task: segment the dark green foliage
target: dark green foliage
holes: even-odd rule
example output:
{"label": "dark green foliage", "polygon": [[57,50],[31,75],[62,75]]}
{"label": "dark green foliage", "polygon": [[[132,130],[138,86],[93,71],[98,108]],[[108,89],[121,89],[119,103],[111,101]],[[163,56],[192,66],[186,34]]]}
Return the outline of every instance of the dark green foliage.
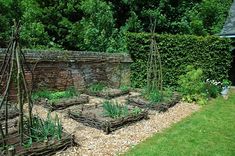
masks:
{"label": "dark green foliage", "polygon": [[125,34],[127,31],[134,32],[149,32],[149,16],[157,20],[156,32],[161,33],[184,34],[194,34],[198,35],[217,34],[219,33],[226,19],[232,0],[162,0],[156,1],[122,0],[118,1],[110,0],[75,0],[71,1],[25,0],[0,0],[0,46],[5,48],[9,35],[11,32],[10,28],[12,24],[12,19],[21,19],[23,25],[21,30],[22,42],[22,46],[28,48],[36,48],[45,49],[50,48],[74,50],[86,50],[112,52],[126,52],[127,48]]}
{"label": "dark green foliage", "polygon": [[[219,82],[220,81],[228,76],[228,72],[231,66],[232,57],[230,50],[230,40],[212,36],[201,37],[197,36],[189,35],[156,35],[156,41],[158,45],[162,60],[163,72],[163,86],[177,86],[178,77],[186,72],[185,70],[187,65],[192,65],[196,68],[201,68],[204,72],[206,78],[212,79],[216,78]],[[127,33],[128,42],[128,46],[130,54],[134,62],[131,67],[132,74],[131,76],[132,86],[141,88],[145,86],[147,77],[146,72],[146,62],[148,58],[150,39],[151,34],[141,33]]]}
{"label": "dark green foliage", "polygon": [[88,88],[89,91],[93,93],[97,93],[103,91],[107,86],[105,84],[101,83],[95,83],[91,84]]}
{"label": "dark green foliage", "polygon": [[221,87],[217,85],[209,83],[206,83],[205,86],[206,92],[207,90],[208,97],[216,98],[220,93],[221,91]]}
{"label": "dark green foliage", "polygon": [[163,97],[161,93],[158,89],[154,88],[150,89],[148,88],[144,88],[142,94],[143,97],[153,103],[157,103],[161,101],[162,101]]}
{"label": "dark green foliage", "polygon": [[65,98],[70,98],[76,96],[80,95],[79,94],[74,87],[71,87],[66,90],[64,91],[55,91],[43,90],[36,92],[32,94],[32,99],[35,100],[42,99],[40,98],[46,99],[50,102],[48,103],[54,103],[60,99]]}

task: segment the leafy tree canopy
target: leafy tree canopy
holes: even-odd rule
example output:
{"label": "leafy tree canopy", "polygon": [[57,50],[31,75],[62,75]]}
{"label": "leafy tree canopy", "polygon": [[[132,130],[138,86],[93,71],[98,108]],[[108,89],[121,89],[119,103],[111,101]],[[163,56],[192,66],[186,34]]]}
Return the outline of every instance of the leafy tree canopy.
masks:
{"label": "leafy tree canopy", "polygon": [[83,0],[0,0],[0,46],[4,47],[6,44],[11,32],[12,18],[19,19],[22,21],[21,37],[23,45],[28,48],[56,48],[74,50],[84,50],[101,51],[114,52],[127,51],[126,44],[125,32],[149,32],[150,18],[156,19],[157,23],[156,33],[186,34],[205,35],[219,33],[227,16],[232,0],[144,0]]}

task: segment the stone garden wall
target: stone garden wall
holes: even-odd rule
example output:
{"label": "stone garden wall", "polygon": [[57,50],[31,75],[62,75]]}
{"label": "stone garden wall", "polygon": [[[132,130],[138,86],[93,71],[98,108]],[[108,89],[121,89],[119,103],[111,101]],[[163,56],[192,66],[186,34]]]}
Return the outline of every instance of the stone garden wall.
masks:
{"label": "stone garden wall", "polygon": [[[27,62],[25,66],[26,76],[27,80],[31,87],[35,89],[45,88],[56,89],[62,90],[70,86],[75,86],[79,90],[83,90],[87,86],[92,83],[97,82],[103,82],[110,86],[117,87],[121,85],[126,85],[130,84],[130,64],[132,61],[129,55],[125,54],[116,54],[92,52],[68,51],[42,51],[24,50],[26,61]],[[4,49],[0,49],[0,62],[4,61],[3,60]]]}

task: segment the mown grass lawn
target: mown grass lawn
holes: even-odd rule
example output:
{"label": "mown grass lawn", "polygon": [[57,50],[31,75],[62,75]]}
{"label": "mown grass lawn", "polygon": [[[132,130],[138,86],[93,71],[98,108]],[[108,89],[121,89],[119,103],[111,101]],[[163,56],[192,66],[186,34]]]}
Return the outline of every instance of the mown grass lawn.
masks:
{"label": "mown grass lawn", "polygon": [[221,97],[220,97],[209,102],[209,104],[203,107],[200,111],[195,113],[191,116],[181,122],[176,124],[162,133],[157,133],[157,134],[136,146],[125,154],[127,156],[163,156],[167,155],[172,156],[187,156],[191,155],[214,156],[235,156],[235,91],[233,90],[230,94],[229,98],[225,100]]}

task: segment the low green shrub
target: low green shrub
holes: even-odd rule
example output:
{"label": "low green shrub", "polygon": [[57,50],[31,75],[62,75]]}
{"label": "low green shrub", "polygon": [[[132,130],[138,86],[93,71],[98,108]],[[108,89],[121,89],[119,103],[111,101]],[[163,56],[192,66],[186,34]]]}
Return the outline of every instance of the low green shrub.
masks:
{"label": "low green shrub", "polygon": [[222,88],[221,83],[214,80],[211,80],[207,79],[205,85],[205,89],[208,96],[208,98],[216,98],[220,93]]}
{"label": "low green shrub", "polygon": [[205,83],[203,75],[203,71],[201,68],[195,69],[195,68],[191,66],[187,66],[186,71],[187,71],[186,74],[182,74],[179,78],[178,82],[179,86],[178,91],[182,94],[183,98],[182,99],[183,101],[192,102],[194,101],[200,104],[205,104],[206,102],[207,95],[205,87]]}

